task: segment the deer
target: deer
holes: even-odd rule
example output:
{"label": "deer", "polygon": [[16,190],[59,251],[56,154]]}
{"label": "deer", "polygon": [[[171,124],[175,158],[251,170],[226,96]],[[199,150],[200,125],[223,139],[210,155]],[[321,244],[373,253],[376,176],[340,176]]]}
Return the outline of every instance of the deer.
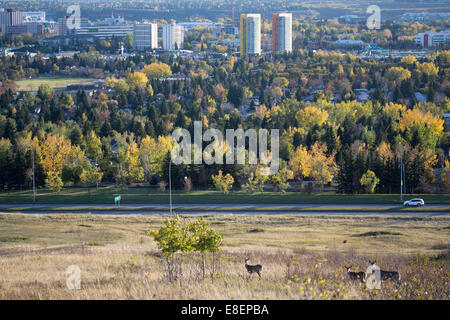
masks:
{"label": "deer", "polygon": [[350,279],[354,281],[360,281],[364,283],[365,281],[365,273],[361,271],[362,272],[352,272],[351,270],[352,266],[346,267],[348,266],[344,266],[347,270],[347,272],[349,276]]}
{"label": "deer", "polygon": [[371,266],[372,272],[376,272],[374,271],[378,268],[380,272],[380,280],[392,280],[398,284],[400,284],[401,277],[399,272],[397,271],[391,271],[381,270],[376,264],[376,260],[374,261],[370,261],[369,259],[369,263]]}
{"label": "deer", "polygon": [[245,267],[247,271],[250,275],[250,277],[253,273],[257,273],[260,279],[261,279],[261,275],[260,273],[262,269],[262,265],[259,264],[255,265],[250,265],[248,264],[249,258],[246,258],[245,261]]}

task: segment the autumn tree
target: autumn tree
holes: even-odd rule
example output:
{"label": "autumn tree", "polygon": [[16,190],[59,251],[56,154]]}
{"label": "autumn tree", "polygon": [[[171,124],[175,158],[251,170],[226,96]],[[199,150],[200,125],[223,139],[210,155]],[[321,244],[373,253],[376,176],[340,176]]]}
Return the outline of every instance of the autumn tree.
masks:
{"label": "autumn tree", "polygon": [[292,156],[289,162],[289,166],[292,170],[294,176],[300,183],[303,181],[304,177],[308,177],[310,175],[312,163],[312,158],[306,147],[300,145],[295,151]]}
{"label": "autumn tree", "polygon": [[387,70],[385,77],[390,81],[396,83],[400,83],[404,80],[411,78],[411,72],[407,69],[405,69],[401,67],[392,67]]}
{"label": "autumn tree", "polygon": [[146,74],[142,72],[132,72],[134,73],[129,73],[127,76],[127,84],[128,84],[130,88],[141,87],[145,87],[148,81]]}
{"label": "autumn tree", "polygon": [[40,147],[40,153],[41,157],[40,161],[42,165],[44,172],[46,176],[46,182],[51,190],[57,191],[59,192],[63,186],[63,182],[61,178],[63,167],[67,159],[71,152],[71,146],[70,142],[63,137],[54,135],[47,135],[45,139],[41,142]]}
{"label": "autumn tree", "polygon": [[337,166],[334,159],[334,154],[327,156],[327,149],[326,145],[320,145],[317,141],[311,148],[310,152],[311,156],[311,171],[309,175],[311,179],[313,179],[317,183],[322,186],[323,190],[324,185],[332,181],[333,178],[337,171]]}
{"label": "autumn tree", "polygon": [[156,175],[161,178],[164,174],[164,160],[166,156],[172,149],[172,144],[170,136],[164,137],[160,135],[157,139],[147,136],[141,140],[139,151],[139,156],[140,162],[144,171],[144,174],[147,181],[150,181],[152,175]]}
{"label": "autumn tree", "polygon": [[144,170],[142,167],[139,157],[139,151],[138,147],[136,143],[133,143],[128,146],[125,156],[124,166],[125,168],[125,176],[127,180],[128,184],[140,182],[144,181]]}
{"label": "autumn tree", "polygon": [[166,78],[171,76],[172,72],[170,66],[164,63],[160,62],[156,62],[145,66],[142,71],[149,79],[158,78]]}
{"label": "autumn tree", "polygon": [[228,194],[230,189],[231,189],[234,182],[234,178],[229,174],[223,175],[222,170],[219,170],[218,174],[212,176],[213,181],[216,188],[221,191],[225,194]]}
{"label": "autumn tree", "polygon": [[[96,185],[97,190],[98,189],[98,185],[102,180],[103,174],[98,166],[88,166],[87,168],[83,169],[83,170],[80,176],[80,179],[83,185],[85,185],[89,187],[89,185]],[[90,193],[90,189],[88,188],[89,193]]]}
{"label": "autumn tree", "polygon": [[275,189],[279,191],[284,193],[289,186],[289,185],[288,181],[294,178],[293,173],[288,167],[283,167],[285,168],[281,169],[275,174],[271,176],[271,180],[273,184]]}

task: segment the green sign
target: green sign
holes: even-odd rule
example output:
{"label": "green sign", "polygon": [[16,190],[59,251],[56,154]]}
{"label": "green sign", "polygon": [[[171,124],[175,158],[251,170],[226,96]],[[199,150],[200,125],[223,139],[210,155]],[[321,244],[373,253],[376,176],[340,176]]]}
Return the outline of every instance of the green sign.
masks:
{"label": "green sign", "polygon": [[115,197],[114,201],[117,202],[121,200],[121,196],[116,196],[118,197]]}

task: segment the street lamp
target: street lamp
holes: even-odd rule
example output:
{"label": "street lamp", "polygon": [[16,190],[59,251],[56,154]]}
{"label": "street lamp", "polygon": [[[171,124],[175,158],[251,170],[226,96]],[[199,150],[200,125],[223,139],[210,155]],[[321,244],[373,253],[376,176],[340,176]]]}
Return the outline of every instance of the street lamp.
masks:
{"label": "street lamp", "polygon": [[169,169],[169,189],[170,205],[170,212],[171,216],[173,214],[172,209],[172,201],[171,184],[171,167],[172,159],[170,156]]}
{"label": "street lamp", "polygon": [[32,158],[32,179],[33,197],[33,203],[35,203],[36,199],[35,181],[35,168],[34,153],[34,149],[30,146],[29,148],[31,152]]}

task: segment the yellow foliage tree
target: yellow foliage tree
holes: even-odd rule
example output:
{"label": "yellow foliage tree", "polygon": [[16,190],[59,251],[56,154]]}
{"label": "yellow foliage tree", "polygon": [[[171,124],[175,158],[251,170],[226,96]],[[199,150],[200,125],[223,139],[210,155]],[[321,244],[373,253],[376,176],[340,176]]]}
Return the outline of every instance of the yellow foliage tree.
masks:
{"label": "yellow foliage tree", "polygon": [[439,67],[435,66],[432,62],[424,62],[418,66],[418,71],[422,74],[424,74],[429,77],[433,77],[437,76],[439,71]]}
{"label": "yellow foliage tree", "polygon": [[142,87],[146,86],[148,79],[145,73],[141,72],[136,72],[132,73],[129,73],[127,76],[127,84],[131,87],[133,88],[137,86]]}
{"label": "yellow foliage tree", "polygon": [[170,66],[164,63],[160,62],[155,62],[157,63],[152,63],[148,65],[147,65],[143,68],[142,72],[146,74],[149,79],[156,78],[164,78],[169,77],[173,74],[172,73]]}
{"label": "yellow foliage tree", "polygon": [[295,177],[299,178],[301,181],[305,177],[309,176],[311,169],[312,161],[311,156],[308,152],[307,147],[300,145],[295,151],[292,156],[289,162],[289,166],[292,170]]}
{"label": "yellow foliage tree", "polygon": [[411,78],[411,72],[408,70],[404,68],[400,67],[391,67],[386,73],[386,78],[391,81],[394,82],[399,83],[403,81],[404,80]]}
{"label": "yellow foliage tree", "polygon": [[319,126],[326,122],[328,119],[328,112],[315,107],[306,107],[297,112],[296,117],[299,126],[304,127],[312,127],[315,125],[319,125]]}
{"label": "yellow foliage tree", "polygon": [[147,136],[142,139],[139,149],[139,156],[146,178],[150,179],[152,175],[157,175],[160,177],[162,177],[164,173],[164,160],[168,152],[172,151],[172,144],[170,136],[165,137],[160,135],[157,140],[151,137]]}
{"label": "yellow foliage tree", "polygon": [[46,176],[46,182],[51,190],[57,191],[59,192],[63,186],[63,183],[61,177],[63,167],[71,153],[71,146],[70,141],[66,140],[64,137],[52,135],[47,135],[45,139],[41,142],[40,147],[40,161],[44,172]]}

